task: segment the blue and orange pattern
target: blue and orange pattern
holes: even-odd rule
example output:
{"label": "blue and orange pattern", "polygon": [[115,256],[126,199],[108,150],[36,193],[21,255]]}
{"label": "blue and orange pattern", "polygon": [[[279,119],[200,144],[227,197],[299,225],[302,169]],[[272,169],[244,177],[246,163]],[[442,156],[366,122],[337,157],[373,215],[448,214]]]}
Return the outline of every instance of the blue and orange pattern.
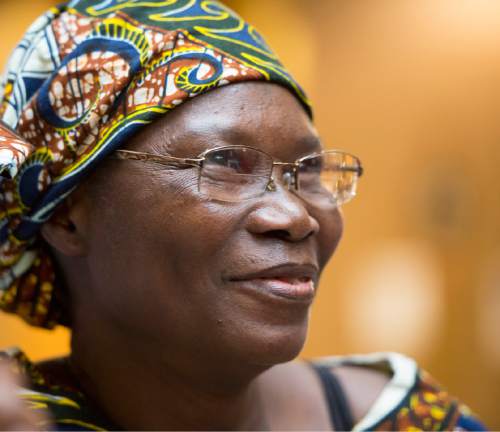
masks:
{"label": "blue and orange pattern", "polygon": [[0,120],[18,133],[16,137],[5,126],[0,129],[0,189],[0,308],[20,315],[32,325],[51,327],[58,323],[67,324],[62,305],[60,285],[51,257],[38,236],[40,226],[50,218],[56,208],[76,187],[91,169],[139,129],[191,98],[215,88],[240,81],[259,80],[277,83],[293,92],[310,114],[310,105],[304,93],[254,28],[221,3],[209,0],[76,0],[49,11],[34,23],[11,57],[4,80],[0,100]]}
{"label": "blue and orange pattern", "polygon": [[422,431],[440,431],[444,430],[463,431],[483,431],[488,429],[476,418],[468,407],[452,396],[438,384],[432,376],[425,371],[419,370],[417,379],[413,388],[396,408],[377,424],[369,429],[376,431],[394,430],[415,432]]}

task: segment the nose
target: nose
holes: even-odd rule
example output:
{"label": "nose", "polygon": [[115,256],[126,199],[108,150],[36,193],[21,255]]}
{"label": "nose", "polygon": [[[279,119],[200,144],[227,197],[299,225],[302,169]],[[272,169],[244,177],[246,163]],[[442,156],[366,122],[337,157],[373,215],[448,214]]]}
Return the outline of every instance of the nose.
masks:
{"label": "nose", "polygon": [[248,217],[247,222],[247,230],[253,234],[271,236],[286,240],[293,242],[300,242],[313,235],[318,233],[320,228],[318,221],[309,213],[304,202],[297,196],[283,187],[278,187],[275,191],[265,193],[257,202]]}

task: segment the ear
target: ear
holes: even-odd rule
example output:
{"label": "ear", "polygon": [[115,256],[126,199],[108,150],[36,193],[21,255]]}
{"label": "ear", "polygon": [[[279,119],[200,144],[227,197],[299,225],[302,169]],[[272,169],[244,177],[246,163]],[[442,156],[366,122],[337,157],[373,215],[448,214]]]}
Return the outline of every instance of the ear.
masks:
{"label": "ear", "polygon": [[88,215],[86,201],[80,187],[70,195],[56,210],[50,219],[41,227],[41,233],[45,241],[58,252],[67,256],[80,256],[85,255],[87,248],[87,239]]}

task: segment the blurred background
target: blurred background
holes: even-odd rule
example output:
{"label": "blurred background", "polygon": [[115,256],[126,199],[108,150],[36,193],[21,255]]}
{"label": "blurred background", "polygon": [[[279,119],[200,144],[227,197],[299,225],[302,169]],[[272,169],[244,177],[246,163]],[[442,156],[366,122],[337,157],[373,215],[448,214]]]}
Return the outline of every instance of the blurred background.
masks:
{"label": "blurred background", "polygon": [[[227,4],[257,26],[309,94],[315,106],[315,120],[326,147],[346,149],[361,157],[367,173],[361,180],[358,197],[344,208],[346,223],[344,238],[338,252],[325,271],[313,311],[309,338],[302,357],[394,350],[413,356],[452,392],[471,406],[492,429],[500,429],[500,166],[500,0],[313,0],[226,0]],[[14,317],[0,315],[0,347],[18,345],[35,359],[67,353],[70,334],[62,328],[52,332],[30,329]],[[2,0],[0,8],[1,43],[0,60],[4,65],[8,55],[33,19],[56,1],[44,0]]]}

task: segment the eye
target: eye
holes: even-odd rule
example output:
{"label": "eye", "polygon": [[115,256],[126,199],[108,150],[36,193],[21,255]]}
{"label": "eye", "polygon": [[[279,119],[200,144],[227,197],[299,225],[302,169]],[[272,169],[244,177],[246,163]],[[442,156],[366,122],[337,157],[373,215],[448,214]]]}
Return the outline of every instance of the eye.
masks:
{"label": "eye", "polygon": [[216,150],[207,154],[205,160],[204,166],[213,170],[216,169],[227,174],[250,175],[267,175],[272,165],[272,160],[262,152],[251,148],[223,148],[225,149]]}
{"label": "eye", "polygon": [[199,186],[201,192],[210,197],[224,201],[238,201],[257,196],[263,192],[267,183],[272,170],[272,158],[261,151],[252,148],[243,147],[217,149],[206,153],[201,172]]}
{"label": "eye", "polygon": [[322,170],[324,165],[324,161],[322,157],[312,157],[305,160],[301,162],[300,168],[301,172],[310,174],[312,173],[319,174]]}
{"label": "eye", "polygon": [[308,158],[302,161],[299,168],[299,187],[303,194],[318,194],[325,195],[329,193],[324,182],[325,166],[325,162],[323,156],[317,156]]}
{"label": "eye", "polygon": [[227,150],[225,151],[221,151],[213,153],[210,158],[211,162],[222,167],[228,168],[237,171],[241,171],[241,155],[237,154],[234,150]]}

